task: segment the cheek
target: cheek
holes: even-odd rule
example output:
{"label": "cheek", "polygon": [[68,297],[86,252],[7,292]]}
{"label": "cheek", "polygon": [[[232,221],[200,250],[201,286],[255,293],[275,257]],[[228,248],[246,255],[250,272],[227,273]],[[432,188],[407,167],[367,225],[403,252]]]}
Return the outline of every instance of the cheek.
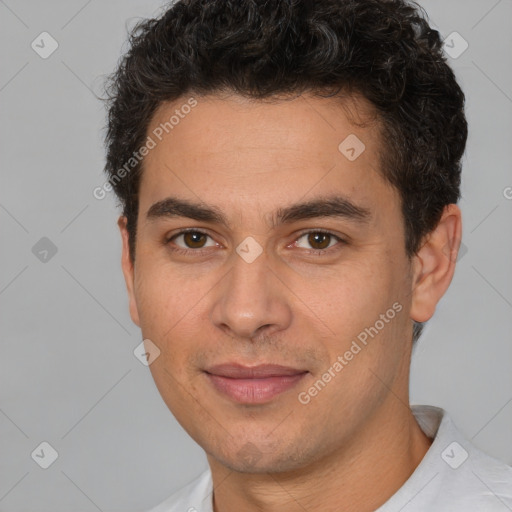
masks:
{"label": "cheek", "polygon": [[356,425],[362,422],[367,412],[373,410],[386,399],[396,377],[400,373],[401,363],[406,353],[403,319],[406,311],[394,290],[390,286],[389,279],[376,278],[364,287],[357,287],[355,282],[348,286],[346,280],[343,290],[323,298],[324,308],[320,310],[322,319],[334,333],[324,341],[328,354],[323,364],[304,387],[302,398],[312,401],[307,405],[311,417],[322,418],[326,426],[333,417],[342,416],[346,425]]}
{"label": "cheek", "polygon": [[137,302],[143,316],[149,319],[162,320],[169,322],[175,319],[176,321],[192,309],[201,291],[203,280],[190,275],[178,266],[172,265],[156,257],[147,257],[141,254],[140,263],[136,277],[136,294]]}
{"label": "cheek", "polygon": [[181,379],[187,379],[194,373],[191,366],[197,353],[204,351],[204,339],[211,339],[211,323],[209,319],[209,312],[212,290],[220,277],[214,272],[207,272],[201,276],[196,272],[164,262],[148,259],[143,262],[141,257],[141,266],[136,283],[136,298],[143,338],[148,338],[156,344],[162,352],[159,358],[161,369],[168,369]]}
{"label": "cheek", "polygon": [[135,295],[143,337],[153,340],[161,349],[165,344],[166,339],[171,336],[194,306],[191,296],[192,286],[188,286],[174,273],[164,266],[155,264],[150,260],[146,260],[139,266],[135,281]]}
{"label": "cheek", "polygon": [[160,350],[159,356],[149,367],[156,385],[164,401],[178,418],[186,415],[187,408],[191,408],[188,400],[193,390],[191,386],[194,376],[189,371],[191,357],[197,349],[197,336],[193,331],[193,326],[201,322],[198,317],[202,302],[198,303],[199,283],[182,276],[167,266],[147,260],[140,268],[139,276],[136,280],[136,297],[143,339],[150,339]]}
{"label": "cheek", "polygon": [[336,335],[339,339],[355,335],[360,331],[378,320],[381,313],[385,313],[392,305],[396,299],[392,277],[391,269],[381,262],[368,261],[350,262],[341,265],[328,274],[308,280],[308,286],[304,287],[302,293],[307,299],[307,303]]}
{"label": "cheek", "polygon": [[[404,353],[405,331],[407,310],[402,289],[391,261],[378,261],[347,266],[346,270],[341,268],[332,276],[324,290],[319,289],[315,292],[316,302],[312,308],[331,332],[325,341],[328,354],[328,368],[341,356],[343,360],[343,369],[336,373],[337,377],[331,389],[346,389],[359,390],[355,394],[367,394],[376,398],[381,394],[381,385],[377,375],[385,382],[390,381]],[[340,395],[340,408],[350,410],[353,405],[349,397]],[[321,329],[323,324],[317,322]]]}

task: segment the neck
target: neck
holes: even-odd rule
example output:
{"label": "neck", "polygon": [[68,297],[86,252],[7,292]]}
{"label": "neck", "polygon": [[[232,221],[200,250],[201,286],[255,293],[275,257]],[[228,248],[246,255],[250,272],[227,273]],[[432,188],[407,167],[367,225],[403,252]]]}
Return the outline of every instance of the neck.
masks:
{"label": "neck", "polygon": [[345,512],[372,512],[387,501],[405,482],[422,460],[432,441],[422,431],[408,406],[391,393],[386,402],[354,437],[347,440],[340,449],[306,467],[284,473],[249,474],[233,472],[212,458],[208,457],[213,479],[215,512],[228,512],[232,510],[243,510],[247,512],[275,512],[285,510],[301,510],[329,512],[340,511],[340,504]]}

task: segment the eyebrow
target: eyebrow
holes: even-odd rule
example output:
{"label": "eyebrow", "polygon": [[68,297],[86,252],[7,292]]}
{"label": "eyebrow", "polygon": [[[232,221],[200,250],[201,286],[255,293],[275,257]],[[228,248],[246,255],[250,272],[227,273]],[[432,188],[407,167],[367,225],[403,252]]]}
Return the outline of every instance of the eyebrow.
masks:
{"label": "eyebrow", "polygon": [[[323,198],[318,198],[305,202],[293,204],[289,206],[279,208],[272,213],[270,219],[272,229],[281,224],[287,224],[303,220],[322,217],[333,218],[341,218],[361,224],[368,224],[372,216],[371,210],[361,205],[357,205],[346,197],[337,195]],[[214,206],[197,203],[174,197],[168,197],[153,204],[147,212],[146,217],[149,222],[163,218],[169,218],[182,217],[204,222],[214,223],[229,226],[227,219],[220,209]]]}

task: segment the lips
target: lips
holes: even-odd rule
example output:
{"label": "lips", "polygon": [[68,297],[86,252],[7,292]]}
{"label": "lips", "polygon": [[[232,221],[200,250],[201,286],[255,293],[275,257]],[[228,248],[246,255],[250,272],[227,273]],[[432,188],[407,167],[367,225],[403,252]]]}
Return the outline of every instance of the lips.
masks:
{"label": "lips", "polygon": [[250,367],[237,364],[223,364],[209,368],[206,372],[215,375],[236,379],[253,379],[285,376],[296,375],[304,372],[304,370],[273,364],[261,365]]}
{"label": "lips", "polygon": [[305,370],[273,364],[266,364],[250,367],[237,364],[223,364],[208,368],[205,372],[210,382],[218,392],[236,402],[247,404],[262,404],[270,401],[278,395],[294,387],[309,372]]}

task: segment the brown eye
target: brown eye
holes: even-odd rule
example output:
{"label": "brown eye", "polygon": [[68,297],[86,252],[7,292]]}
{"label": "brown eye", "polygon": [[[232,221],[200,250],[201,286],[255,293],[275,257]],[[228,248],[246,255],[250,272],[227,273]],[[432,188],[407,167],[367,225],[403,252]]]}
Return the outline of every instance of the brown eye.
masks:
{"label": "brown eye", "polygon": [[331,239],[331,235],[321,232],[313,232],[308,235],[308,243],[315,249],[321,250],[325,249],[329,246]]}
{"label": "brown eye", "polygon": [[312,253],[321,253],[336,245],[344,244],[344,240],[337,236],[331,233],[322,231],[311,231],[304,233],[295,241],[295,247],[300,247],[308,250]]}
{"label": "brown eye", "polygon": [[175,235],[169,239],[167,243],[172,244],[183,250],[189,250],[200,249],[215,246],[215,243],[208,234],[200,231],[192,230],[183,231]]}
{"label": "brown eye", "polygon": [[188,248],[199,248],[203,247],[206,240],[206,236],[202,233],[198,232],[188,232],[183,234],[183,240]]}

